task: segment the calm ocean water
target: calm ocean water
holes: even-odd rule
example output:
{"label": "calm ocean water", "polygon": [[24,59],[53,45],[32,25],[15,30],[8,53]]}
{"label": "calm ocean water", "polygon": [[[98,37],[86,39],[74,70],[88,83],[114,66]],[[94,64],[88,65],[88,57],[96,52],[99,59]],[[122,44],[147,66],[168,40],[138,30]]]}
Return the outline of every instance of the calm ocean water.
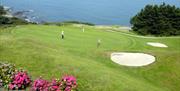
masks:
{"label": "calm ocean water", "polygon": [[160,4],[163,2],[180,7],[180,0],[0,0],[0,4],[6,6],[11,7],[12,11],[12,12],[25,11],[29,11],[28,13],[26,12],[26,14],[22,17],[29,19],[33,21],[44,21],[55,22],[73,20],[88,22],[94,23],[95,24],[108,25],[112,24],[123,25],[129,26],[131,24],[129,22],[130,18],[143,8],[145,5],[150,4]]}

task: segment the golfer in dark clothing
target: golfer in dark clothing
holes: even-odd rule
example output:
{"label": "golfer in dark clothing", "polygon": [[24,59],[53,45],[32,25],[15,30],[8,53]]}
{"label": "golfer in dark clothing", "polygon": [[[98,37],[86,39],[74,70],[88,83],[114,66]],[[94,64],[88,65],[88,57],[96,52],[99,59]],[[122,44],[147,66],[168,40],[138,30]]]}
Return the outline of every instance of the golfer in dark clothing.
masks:
{"label": "golfer in dark clothing", "polygon": [[62,39],[64,39],[64,31],[62,31],[61,34]]}

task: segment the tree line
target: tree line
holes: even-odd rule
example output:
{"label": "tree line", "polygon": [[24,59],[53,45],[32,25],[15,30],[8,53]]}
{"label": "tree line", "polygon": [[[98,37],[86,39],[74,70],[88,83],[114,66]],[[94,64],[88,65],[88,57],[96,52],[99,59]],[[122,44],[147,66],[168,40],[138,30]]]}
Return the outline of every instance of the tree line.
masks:
{"label": "tree line", "polygon": [[143,35],[150,35],[163,36],[180,35],[180,8],[177,7],[173,5],[173,6],[164,3],[160,5],[146,5],[144,9],[143,9],[137,14],[133,17],[132,17],[130,22],[132,25],[132,30],[136,32]]}

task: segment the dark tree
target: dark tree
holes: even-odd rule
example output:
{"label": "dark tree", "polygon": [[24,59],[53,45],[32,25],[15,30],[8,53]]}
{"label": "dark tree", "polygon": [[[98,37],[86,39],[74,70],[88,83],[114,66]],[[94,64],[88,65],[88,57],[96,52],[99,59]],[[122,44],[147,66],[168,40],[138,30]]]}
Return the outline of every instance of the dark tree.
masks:
{"label": "dark tree", "polygon": [[167,5],[164,3],[161,5],[146,5],[146,7],[139,12],[139,13],[132,18],[130,22],[132,25],[133,26],[132,29],[138,33],[145,35],[151,34],[159,36],[165,36],[176,35],[180,35],[180,8],[178,8],[174,6]]}
{"label": "dark tree", "polygon": [[3,7],[4,6],[0,6],[0,15],[6,14],[6,12]]}
{"label": "dark tree", "polygon": [[2,16],[0,16],[0,25],[11,24],[12,24],[12,20],[9,18]]}

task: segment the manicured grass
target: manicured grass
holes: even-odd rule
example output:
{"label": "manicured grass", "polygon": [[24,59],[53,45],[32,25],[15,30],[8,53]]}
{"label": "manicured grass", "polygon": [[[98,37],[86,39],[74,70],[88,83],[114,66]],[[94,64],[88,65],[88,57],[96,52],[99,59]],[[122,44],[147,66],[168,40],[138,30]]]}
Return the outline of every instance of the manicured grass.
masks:
{"label": "manicured grass", "polygon": [[[4,61],[13,63],[17,65],[17,67],[21,67],[29,72],[34,79],[40,76],[42,76],[47,79],[51,79],[53,77],[60,77],[66,74],[73,75],[77,77],[78,87],[79,91],[176,91],[180,90],[180,38],[141,38],[125,35],[120,32],[110,32],[90,26],[85,26],[85,32],[82,32],[81,28],[76,26],[70,25],[63,26],[37,25],[26,25],[5,29],[0,29],[0,61]],[[151,54],[156,56],[156,62],[148,66],[144,67],[127,67],[123,66],[113,63],[110,59],[110,52],[121,52],[123,51],[132,52],[142,52]],[[168,48],[159,48],[153,47],[146,45],[146,42],[158,42],[163,43],[169,46]],[[97,39],[101,38],[102,44],[99,49],[96,47]],[[61,30],[63,30],[65,34],[65,40],[60,39]]]}

